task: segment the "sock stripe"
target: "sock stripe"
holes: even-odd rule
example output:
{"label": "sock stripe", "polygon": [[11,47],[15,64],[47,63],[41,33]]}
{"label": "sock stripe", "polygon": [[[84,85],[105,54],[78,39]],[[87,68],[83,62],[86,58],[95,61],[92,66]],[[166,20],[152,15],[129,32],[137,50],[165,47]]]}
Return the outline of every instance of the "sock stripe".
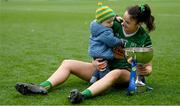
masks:
{"label": "sock stripe", "polygon": [[81,92],[85,97],[86,98],[91,97],[92,96],[92,92],[88,89],[84,90],[83,92]]}
{"label": "sock stripe", "polygon": [[45,81],[40,84],[39,85],[43,87],[48,90],[48,89],[52,88],[52,85],[50,81]]}

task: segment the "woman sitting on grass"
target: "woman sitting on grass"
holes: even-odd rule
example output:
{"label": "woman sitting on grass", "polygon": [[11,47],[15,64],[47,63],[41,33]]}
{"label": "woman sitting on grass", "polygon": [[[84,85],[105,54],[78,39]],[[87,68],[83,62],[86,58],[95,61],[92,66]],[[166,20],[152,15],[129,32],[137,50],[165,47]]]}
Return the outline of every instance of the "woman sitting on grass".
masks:
{"label": "woman sitting on grass", "polygon": [[[131,47],[152,47],[152,45],[150,37],[148,34],[141,25],[145,24],[148,32],[153,31],[155,27],[154,26],[154,18],[151,14],[151,10],[149,6],[146,4],[145,5],[137,6],[139,5],[132,6],[128,8],[127,9],[124,14],[123,20],[122,20],[117,17],[116,18],[112,27],[114,33],[118,38],[122,38],[128,42],[124,45],[126,47],[124,48]],[[106,61],[100,62],[97,60],[92,61],[92,63],[75,60],[64,60],[57,70],[45,81],[37,85],[26,83],[17,83],[15,87],[17,91],[24,95],[29,94],[47,94],[49,89],[55,86],[60,85],[66,81],[69,77],[71,73],[86,81],[90,81],[92,75],[99,66],[104,67],[107,65]],[[114,48],[113,50],[114,54],[116,57],[108,63],[109,67],[111,71],[108,73],[102,78],[94,83],[86,89],[84,91],[80,92],[77,90],[72,90],[69,96],[69,99],[71,103],[77,103],[81,102],[87,98],[92,97],[104,92],[105,91],[111,87],[115,85],[128,84],[130,77],[130,70],[131,66],[127,61],[124,55],[122,48]],[[138,72],[141,76],[142,75],[146,76],[150,74],[152,70],[152,67],[151,63],[147,63],[149,64],[145,64],[142,66],[138,66]]]}

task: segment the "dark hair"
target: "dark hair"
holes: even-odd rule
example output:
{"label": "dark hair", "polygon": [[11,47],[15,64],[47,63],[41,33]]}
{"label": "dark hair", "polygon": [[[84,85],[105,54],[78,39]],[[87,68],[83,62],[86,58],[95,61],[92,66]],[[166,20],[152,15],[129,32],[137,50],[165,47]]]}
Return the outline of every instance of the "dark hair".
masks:
{"label": "dark hair", "polygon": [[154,20],[155,20],[154,16],[151,15],[151,11],[150,7],[146,4],[144,5],[139,6],[137,5],[133,6],[128,8],[127,10],[129,14],[130,16],[131,14],[131,18],[135,19],[137,22],[138,23],[143,22],[141,23],[145,23],[146,27],[149,32],[154,30],[155,28]]}

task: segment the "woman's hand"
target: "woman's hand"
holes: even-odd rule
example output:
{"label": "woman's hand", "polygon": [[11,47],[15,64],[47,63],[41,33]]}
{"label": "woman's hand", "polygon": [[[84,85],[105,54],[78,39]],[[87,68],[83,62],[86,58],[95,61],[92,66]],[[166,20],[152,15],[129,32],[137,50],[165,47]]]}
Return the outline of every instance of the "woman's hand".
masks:
{"label": "woman's hand", "polygon": [[140,63],[137,67],[137,69],[138,75],[142,75],[147,76],[151,74],[152,70],[152,66],[149,62],[148,64],[141,65]]}
{"label": "woman's hand", "polygon": [[[138,75],[142,75],[147,76],[151,74],[152,70],[152,64],[150,63],[146,63],[148,64],[145,64],[141,65],[143,64],[138,64],[137,67],[137,73]],[[127,59],[128,63],[130,63],[130,65],[132,61],[132,57],[131,57]]]}
{"label": "woman's hand", "polygon": [[102,69],[106,68],[107,64],[107,63],[106,59],[105,61],[101,61],[102,59],[101,58],[97,58],[97,59],[92,61],[92,63],[98,70],[102,70]]}

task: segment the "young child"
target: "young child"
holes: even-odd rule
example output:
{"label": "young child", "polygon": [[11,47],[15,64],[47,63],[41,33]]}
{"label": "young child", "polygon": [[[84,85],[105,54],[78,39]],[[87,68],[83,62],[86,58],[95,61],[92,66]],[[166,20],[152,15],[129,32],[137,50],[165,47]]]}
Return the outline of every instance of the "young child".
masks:
{"label": "young child", "polygon": [[[114,11],[110,8],[107,6],[102,6],[102,4],[98,4],[99,8],[96,11],[96,19],[91,22],[90,27],[91,36],[90,37],[89,47],[88,51],[90,55],[93,59],[97,59],[100,61],[108,61],[114,58],[112,50],[112,47],[119,46],[123,46],[123,40],[116,37],[115,37],[111,28],[113,24],[114,19],[116,15]],[[98,70],[98,69],[94,72],[90,81],[90,84],[92,84],[98,80],[99,79],[106,75],[110,70],[108,64],[105,69],[102,69]]]}

